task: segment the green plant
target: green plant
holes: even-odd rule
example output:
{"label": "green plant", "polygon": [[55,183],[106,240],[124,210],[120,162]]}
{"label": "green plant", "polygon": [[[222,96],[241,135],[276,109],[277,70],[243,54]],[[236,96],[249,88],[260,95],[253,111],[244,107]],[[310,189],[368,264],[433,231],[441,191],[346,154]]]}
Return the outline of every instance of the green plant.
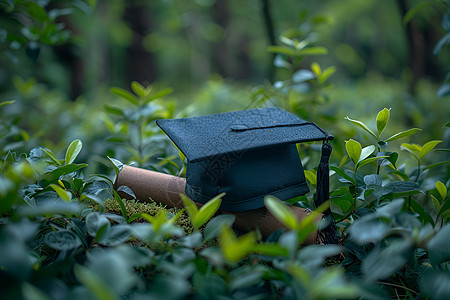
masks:
{"label": "green plant", "polygon": [[[175,108],[173,104],[167,101],[163,102],[157,100],[171,93],[172,89],[168,88],[159,90],[149,84],[146,88],[134,80],[131,84],[132,93],[117,87],[111,88],[111,92],[117,96],[128,105],[123,108],[107,104],[104,107],[107,112],[117,120],[115,122],[107,116],[104,120],[106,125],[113,135],[108,141],[118,143],[125,146],[131,156],[124,157],[122,160],[135,162],[139,166],[143,167],[149,165],[149,159],[155,155],[155,150],[151,148],[155,139],[158,135],[154,127],[154,121],[159,118],[167,118],[172,116]],[[175,164],[169,159],[165,159],[158,165]]]}

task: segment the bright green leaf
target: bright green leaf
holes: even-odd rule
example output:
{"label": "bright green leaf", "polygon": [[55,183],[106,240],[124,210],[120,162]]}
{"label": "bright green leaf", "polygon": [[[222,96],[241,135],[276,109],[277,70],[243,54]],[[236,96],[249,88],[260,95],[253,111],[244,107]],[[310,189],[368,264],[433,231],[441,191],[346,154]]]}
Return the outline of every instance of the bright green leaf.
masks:
{"label": "bright green leaf", "polygon": [[376,139],[378,140],[377,136],[362,122],[360,121],[351,119],[347,116],[345,119],[360,127],[370,134]]}
{"label": "bright green leaf", "polygon": [[0,107],[15,103],[15,100],[9,100],[11,101],[6,101],[0,102]]}
{"label": "bright green leaf", "polygon": [[422,129],[417,128],[413,128],[408,130],[400,132],[386,139],[385,141],[388,142],[395,140],[412,135],[420,131],[422,131]]}
{"label": "bright green leaf", "polygon": [[145,88],[138,82],[137,81],[133,81],[131,84],[131,87],[133,91],[139,98],[144,99],[147,95]]}
{"label": "bright green leaf", "polygon": [[444,199],[445,201],[445,199],[447,195],[447,189],[446,187],[441,181],[437,181],[435,185],[438,192],[441,197],[442,202]]}
{"label": "bright green leaf", "polygon": [[104,106],[105,110],[110,113],[113,114],[121,116],[124,116],[124,112],[121,108],[113,106],[107,104],[105,105]]}
{"label": "bright green leaf", "polygon": [[347,141],[346,142],[345,147],[348,155],[350,158],[354,163],[356,165],[360,159],[362,148],[360,143],[352,139],[351,139]]}
{"label": "bright green leaf", "polygon": [[419,145],[415,144],[402,143],[400,147],[403,150],[405,150],[409,152],[417,159],[419,159],[419,154],[422,149],[423,148]]}
{"label": "bright green leaf", "polygon": [[182,199],[183,203],[184,206],[192,222],[194,222],[198,212],[198,209],[195,203],[190,199],[183,194],[180,194],[180,198]]}
{"label": "bright green leaf", "polygon": [[330,166],[330,169],[336,172],[337,174],[353,184],[355,184],[354,179],[355,178],[353,178],[344,172],[341,168],[333,166]]}
{"label": "bright green leaf", "polygon": [[289,47],[285,46],[269,46],[268,49],[269,52],[274,53],[280,54],[292,57],[295,56],[296,52],[295,50]]}
{"label": "bright green leaf", "polygon": [[110,89],[110,92],[124,99],[137,106],[139,105],[139,101],[134,95],[129,92],[125,90],[120,88],[115,87]]}
{"label": "bright green leaf", "polygon": [[256,243],[257,239],[255,232],[250,232],[243,235],[237,238],[231,228],[224,226],[219,236],[219,242],[222,252],[224,256],[228,261],[232,263],[236,263],[247,255],[251,252]]}
{"label": "bright green leaf", "polygon": [[295,215],[292,211],[287,205],[282,203],[280,200],[275,197],[269,195],[264,198],[264,201],[265,205],[270,212],[282,223],[286,226],[291,229],[296,229],[298,225],[298,221]]}
{"label": "bright green leaf", "polygon": [[59,166],[61,166],[61,163],[57,158],[52,151],[44,148],[42,148],[42,149],[47,156],[54,162]]}
{"label": "bright green leaf", "polygon": [[317,77],[320,77],[321,73],[321,69],[320,66],[317,62],[313,62],[311,65],[311,70],[315,73]]}
{"label": "bright green leaf", "polygon": [[358,163],[365,159],[369,156],[375,151],[376,147],[373,145],[369,145],[361,150],[361,153],[359,158]]}
{"label": "bright green leaf", "polygon": [[327,48],[323,47],[308,47],[310,48],[305,48],[301,50],[298,50],[294,53],[298,56],[313,55],[326,55],[328,52]]}
{"label": "bright green leaf", "polygon": [[196,229],[200,228],[203,225],[216,213],[220,206],[222,201],[222,197],[226,194],[225,193],[221,193],[210,200],[199,209],[197,214],[196,215],[193,220],[193,224]]}
{"label": "bright green leaf", "polygon": [[379,157],[374,157],[366,158],[366,159],[359,162],[358,163],[356,167],[358,169],[363,166],[370,163],[374,162],[381,158],[385,158],[389,156],[377,156]]}
{"label": "bright green leaf", "polygon": [[427,143],[423,145],[421,150],[420,151],[419,156],[421,160],[426,154],[427,154],[435,148],[436,146],[437,145],[443,141],[438,140],[434,140],[434,141],[427,142]]}
{"label": "bright green leaf", "polygon": [[378,132],[379,137],[380,136],[384,130],[389,120],[390,114],[390,110],[386,108],[382,109],[377,115],[376,119],[376,123]]}
{"label": "bright green leaf", "polygon": [[67,165],[72,164],[80,152],[82,148],[82,144],[81,140],[77,139],[78,140],[74,140],[69,146],[66,152],[65,159],[66,166]]}
{"label": "bright green leaf", "polygon": [[336,67],[332,66],[330,67],[329,67],[324,70],[319,78],[319,82],[322,83],[323,83],[336,72]]}
{"label": "bright green leaf", "polygon": [[308,182],[309,182],[313,185],[316,186],[317,182],[317,177],[315,173],[316,172],[314,172],[310,170],[306,170],[304,171],[305,175],[305,176]]}
{"label": "bright green leaf", "polygon": [[165,89],[161,90],[155,93],[148,95],[144,101],[144,103],[147,103],[153,100],[161,98],[172,93],[174,89],[168,88]]}
{"label": "bright green leaf", "polygon": [[53,188],[60,198],[67,202],[70,202],[71,198],[71,193],[68,192],[64,190],[64,189],[57,185],[53,184],[49,185]]}

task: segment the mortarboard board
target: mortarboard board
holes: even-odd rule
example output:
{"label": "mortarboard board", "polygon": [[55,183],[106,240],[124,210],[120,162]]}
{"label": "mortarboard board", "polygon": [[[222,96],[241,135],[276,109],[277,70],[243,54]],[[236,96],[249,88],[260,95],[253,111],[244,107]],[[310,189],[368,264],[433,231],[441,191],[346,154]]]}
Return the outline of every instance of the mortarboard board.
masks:
{"label": "mortarboard board", "polygon": [[[277,107],[270,107],[185,118],[156,120],[157,124],[183,153],[187,159],[186,184],[186,194],[194,201],[204,203],[222,192],[227,193],[222,199],[221,209],[225,211],[240,212],[264,207],[264,196],[271,195],[286,200],[309,192],[300,158],[297,150],[296,143],[316,141],[328,141],[334,138],[315,124],[301,119],[294,115]],[[323,148],[321,161],[322,169],[326,166],[326,171],[320,171],[320,165],[318,173],[325,174],[325,190],[318,188],[317,194],[322,197],[318,204],[328,199],[328,159],[331,152],[331,146]]]}

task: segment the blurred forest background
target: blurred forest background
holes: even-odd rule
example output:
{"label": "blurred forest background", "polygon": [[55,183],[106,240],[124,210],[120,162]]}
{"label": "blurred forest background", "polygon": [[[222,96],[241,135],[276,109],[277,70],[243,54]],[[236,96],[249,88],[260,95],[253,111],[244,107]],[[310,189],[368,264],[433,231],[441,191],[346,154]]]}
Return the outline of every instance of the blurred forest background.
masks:
{"label": "blurred forest background", "polygon": [[[111,133],[119,134],[123,128],[114,128],[119,123],[105,112],[105,104],[121,104],[120,99],[110,91],[111,86],[130,90],[131,81],[160,88],[172,88],[173,92],[161,100],[165,106],[165,117],[202,114],[242,109],[257,105],[255,101],[263,94],[266,99],[279,103],[279,93],[270,93],[299,69],[310,70],[314,61],[323,68],[335,68],[335,72],[320,89],[320,96],[300,85],[289,89],[289,96],[297,99],[288,109],[321,125],[342,140],[350,138],[359,131],[343,118],[349,116],[372,124],[376,113],[385,107],[392,108],[392,132],[418,126],[424,130],[422,136],[417,138],[418,143],[437,137],[441,138],[450,111],[449,98],[449,34],[450,20],[447,1],[397,0],[324,0],[320,1],[268,0],[160,0],[142,1],[136,0],[12,1],[0,1],[0,101],[17,100],[14,104],[2,108],[1,117],[10,119],[17,127],[11,126],[6,150],[27,151],[33,146],[42,145],[58,151],[74,138],[81,138],[93,154],[121,156],[104,146],[105,140],[113,141]],[[289,36],[294,32],[329,50],[325,55],[309,55],[300,61],[295,70],[283,68],[285,60],[267,49],[272,45],[283,45],[282,35]]]}

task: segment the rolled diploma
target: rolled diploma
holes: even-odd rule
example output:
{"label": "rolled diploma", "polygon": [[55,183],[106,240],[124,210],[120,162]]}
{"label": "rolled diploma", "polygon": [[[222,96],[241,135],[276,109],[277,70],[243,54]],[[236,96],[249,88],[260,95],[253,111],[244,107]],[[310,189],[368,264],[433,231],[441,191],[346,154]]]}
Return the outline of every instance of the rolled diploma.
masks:
{"label": "rolled diploma", "polygon": [[[114,184],[116,190],[121,186],[127,186],[133,191],[137,199],[141,201],[149,202],[151,197],[153,201],[158,202],[168,207],[184,208],[180,195],[185,193],[186,178],[184,178],[130,166],[125,166],[119,173]],[[242,212],[223,212],[223,213],[236,215],[236,219],[234,225],[242,231],[246,231],[258,229],[265,238],[277,230],[286,227],[280,222],[264,207],[258,209]],[[294,206],[289,206],[298,219],[300,221],[310,214],[302,208]],[[317,236],[317,230],[309,235],[304,244],[314,244]],[[120,196],[126,199],[133,199],[130,195],[119,191]],[[317,223],[322,219],[323,215],[319,214],[315,219]],[[197,206],[202,206],[201,203],[196,202]]]}

